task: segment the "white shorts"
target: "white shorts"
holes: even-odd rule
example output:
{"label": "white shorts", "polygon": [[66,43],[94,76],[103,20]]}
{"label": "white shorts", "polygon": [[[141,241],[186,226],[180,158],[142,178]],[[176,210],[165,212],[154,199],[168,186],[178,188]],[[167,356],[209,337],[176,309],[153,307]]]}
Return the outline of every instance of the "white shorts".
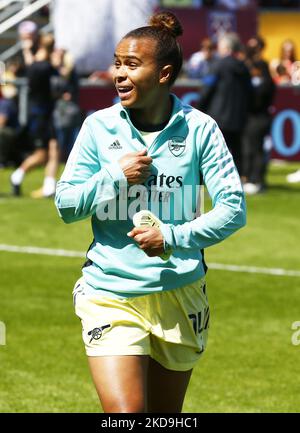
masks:
{"label": "white shorts", "polygon": [[98,294],[96,289],[94,295],[85,295],[85,283],[83,277],[77,281],[73,292],[76,315],[82,320],[82,334],[87,356],[129,355],[148,355],[169,370],[184,371],[193,368],[195,364],[205,349],[207,344],[209,321],[209,307],[206,292],[205,279],[200,279],[190,284],[173,290],[165,291],[132,298],[114,299]]}

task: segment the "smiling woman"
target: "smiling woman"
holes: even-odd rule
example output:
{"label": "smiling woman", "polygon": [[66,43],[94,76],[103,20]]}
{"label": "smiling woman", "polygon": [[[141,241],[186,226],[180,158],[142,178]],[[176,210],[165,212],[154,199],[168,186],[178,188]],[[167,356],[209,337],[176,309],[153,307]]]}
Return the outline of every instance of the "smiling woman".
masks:
{"label": "smiling woman", "polygon": [[[114,82],[123,106],[132,109],[143,109],[143,111],[133,111],[133,118],[138,122],[160,124],[170,117],[171,105],[169,99],[169,89],[176,79],[182,66],[182,50],[175,37],[182,35],[182,28],[175,16],[171,14],[162,13],[153,16],[150,22],[150,26],[139,28],[130,32],[121,40],[116,49],[113,76]],[[169,100],[169,104],[163,104],[165,100]]]}
{"label": "smiling woman", "polygon": [[[219,128],[211,118],[190,106],[184,104],[169,91],[180,71],[182,63],[182,52],[176,38],[183,32],[180,23],[172,13],[164,12],[153,15],[148,26],[138,28],[125,35],[116,47],[113,77],[120,100],[116,105],[94,113],[85,120],[57,188],[56,205],[63,220],[68,223],[92,216],[93,239],[81,277],[75,285],[74,292],[75,311],[82,321],[84,342],[92,375],[104,412],[180,412],[193,368],[206,348],[209,320],[209,310],[205,280],[206,266],[204,260],[203,249],[224,239],[245,224],[245,203],[239,176]],[[208,213],[197,217],[201,179],[205,182],[215,207]],[[147,214],[147,224],[133,228],[132,208],[153,211]],[[146,190],[146,199],[143,204],[139,199]]]}

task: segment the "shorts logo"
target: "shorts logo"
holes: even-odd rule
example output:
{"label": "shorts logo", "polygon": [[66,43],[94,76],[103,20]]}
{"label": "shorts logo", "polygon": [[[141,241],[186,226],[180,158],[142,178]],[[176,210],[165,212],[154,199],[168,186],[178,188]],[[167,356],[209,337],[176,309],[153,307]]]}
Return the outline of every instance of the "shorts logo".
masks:
{"label": "shorts logo", "polygon": [[181,156],[184,151],[186,147],[186,145],[185,138],[180,136],[173,136],[168,142],[168,146],[171,153],[176,157]]}
{"label": "shorts logo", "polygon": [[88,332],[89,337],[91,334],[91,338],[89,342],[90,344],[94,338],[94,340],[99,340],[102,336],[102,331],[107,328],[108,328],[112,325],[108,324],[101,327],[95,328],[92,330]]}

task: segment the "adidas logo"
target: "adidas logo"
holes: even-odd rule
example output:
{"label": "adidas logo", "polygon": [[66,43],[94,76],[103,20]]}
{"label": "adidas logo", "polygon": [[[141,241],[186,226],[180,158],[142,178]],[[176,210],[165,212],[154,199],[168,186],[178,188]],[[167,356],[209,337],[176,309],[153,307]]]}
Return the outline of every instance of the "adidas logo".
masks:
{"label": "adidas logo", "polygon": [[110,143],[109,149],[122,149],[122,147],[119,141],[117,140],[115,140],[111,145]]}

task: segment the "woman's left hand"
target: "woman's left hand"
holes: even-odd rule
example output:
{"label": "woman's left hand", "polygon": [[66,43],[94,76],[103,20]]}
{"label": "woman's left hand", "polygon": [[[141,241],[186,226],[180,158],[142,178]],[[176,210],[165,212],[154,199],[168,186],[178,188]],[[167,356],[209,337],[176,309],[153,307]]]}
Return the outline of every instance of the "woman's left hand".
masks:
{"label": "woman's left hand", "polygon": [[164,251],[164,243],[163,236],[161,232],[158,228],[152,227],[134,227],[127,235],[132,238],[137,242],[139,246],[149,257],[160,256]]}

